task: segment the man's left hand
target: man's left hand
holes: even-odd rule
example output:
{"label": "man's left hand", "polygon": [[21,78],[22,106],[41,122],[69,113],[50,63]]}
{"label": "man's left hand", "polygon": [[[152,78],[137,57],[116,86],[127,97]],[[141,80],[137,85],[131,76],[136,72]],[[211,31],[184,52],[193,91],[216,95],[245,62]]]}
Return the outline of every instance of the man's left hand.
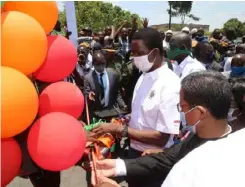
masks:
{"label": "man's left hand", "polygon": [[94,133],[95,133],[96,136],[100,136],[107,133],[116,134],[118,131],[119,133],[120,127],[120,125],[113,123],[102,123],[91,131]]}

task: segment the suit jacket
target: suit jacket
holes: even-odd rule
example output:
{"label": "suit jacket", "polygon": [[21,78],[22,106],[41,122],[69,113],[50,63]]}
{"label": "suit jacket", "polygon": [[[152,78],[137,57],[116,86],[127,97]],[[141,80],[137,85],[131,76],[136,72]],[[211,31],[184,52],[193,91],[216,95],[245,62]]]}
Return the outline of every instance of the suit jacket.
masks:
{"label": "suit jacket", "polygon": [[219,63],[215,62],[213,62],[210,67],[210,71],[211,70],[219,72],[223,72],[224,70],[224,69]]}
{"label": "suit jacket", "polygon": [[[91,91],[95,93],[95,102],[91,101],[88,100],[89,106],[89,108],[96,111],[104,109],[104,108],[101,104],[101,102],[99,98],[101,90],[100,89],[100,83],[99,83],[97,75],[95,71],[90,71],[84,78],[84,92],[85,96],[88,96]],[[125,106],[125,104],[122,98],[120,88],[120,76],[117,72],[110,68],[107,68],[106,70],[108,75],[109,83],[109,102],[107,108],[113,108],[113,105],[118,104],[120,108]]]}
{"label": "suit jacket", "polygon": [[168,149],[165,149],[164,152],[160,153],[143,156],[136,159],[132,159],[124,160],[126,165],[127,175],[127,179],[130,180],[139,181],[147,186],[151,186],[150,184],[153,182],[159,181],[160,185],[165,179],[168,174],[174,165],[181,159],[191,151],[206,142],[208,140],[199,138],[198,136],[192,133],[184,140],[184,141],[176,145],[175,145]]}

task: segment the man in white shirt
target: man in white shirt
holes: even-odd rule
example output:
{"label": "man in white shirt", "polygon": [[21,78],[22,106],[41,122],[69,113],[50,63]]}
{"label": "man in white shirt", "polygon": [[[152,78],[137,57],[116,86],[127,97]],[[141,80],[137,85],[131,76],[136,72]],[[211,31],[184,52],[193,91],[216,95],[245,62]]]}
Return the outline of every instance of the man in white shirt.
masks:
{"label": "man in white shirt", "polygon": [[189,35],[190,34],[190,30],[189,27],[186,27],[182,28],[181,32],[186,34]]}
{"label": "man in white shirt", "polygon": [[206,70],[205,66],[200,62],[192,57],[191,48],[192,50],[192,41],[189,35],[188,35],[184,33],[180,33],[173,36],[170,41],[170,49],[167,53],[168,58],[175,61],[174,64],[174,70],[177,75],[182,79],[191,73],[199,71]]}
{"label": "man in white shirt", "polygon": [[[128,133],[131,140],[132,138],[131,147],[141,153],[146,149],[159,147],[162,148],[165,146],[169,147],[173,143],[170,134],[179,134],[179,115],[176,106],[179,100],[180,79],[165,65],[163,65],[163,49],[159,32],[150,28],[145,28],[135,34],[132,43],[132,50],[134,58],[134,63],[139,70],[143,72],[136,85],[133,96],[131,119],[129,123]],[[113,126],[113,124],[102,124],[94,131],[98,133],[98,131],[102,133],[109,129],[108,126]]]}
{"label": "man in white shirt", "polygon": [[191,152],[178,163],[175,165],[167,177],[162,186],[163,187],[234,187],[244,187],[245,185],[244,173],[245,163],[245,149],[244,151],[245,143],[245,128],[230,135],[226,138],[213,142],[209,142]]}
{"label": "man in white shirt", "polygon": [[163,41],[163,47],[169,49],[169,42],[173,35],[173,34],[172,30],[168,30],[165,35],[165,39]]}
{"label": "man in white shirt", "polygon": [[[164,64],[163,49],[159,32],[151,28],[145,28],[135,33],[132,42],[132,50],[135,66],[143,73],[136,84],[133,96],[131,118],[128,126],[119,126],[115,124],[102,124],[97,128],[92,131],[99,135],[106,133],[113,133],[122,136],[128,135],[131,141],[129,153],[129,158],[138,158],[146,149],[163,148],[169,148],[173,143],[173,135],[179,134],[180,116],[176,107],[179,101],[180,80],[173,71],[170,70],[166,64]],[[137,184],[138,187],[142,186]]]}

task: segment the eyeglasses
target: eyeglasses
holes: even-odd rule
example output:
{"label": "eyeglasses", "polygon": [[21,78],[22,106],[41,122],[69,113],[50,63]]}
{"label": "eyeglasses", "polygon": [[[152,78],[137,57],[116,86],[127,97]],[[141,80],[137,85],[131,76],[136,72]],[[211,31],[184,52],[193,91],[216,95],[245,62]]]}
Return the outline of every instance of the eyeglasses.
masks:
{"label": "eyeglasses", "polygon": [[178,102],[177,107],[178,112],[182,112],[182,108],[180,104]]}
{"label": "eyeglasses", "polygon": [[[179,103],[178,102],[177,107],[178,112],[183,112],[183,109]],[[197,106],[196,106],[192,108],[186,112],[184,113],[186,114],[197,108]]]}

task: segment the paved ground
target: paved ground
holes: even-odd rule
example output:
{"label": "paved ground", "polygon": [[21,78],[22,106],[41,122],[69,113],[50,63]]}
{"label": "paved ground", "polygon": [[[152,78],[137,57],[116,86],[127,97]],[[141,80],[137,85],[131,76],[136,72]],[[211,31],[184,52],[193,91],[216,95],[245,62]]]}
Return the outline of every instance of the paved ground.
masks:
{"label": "paved ground", "polygon": [[[84,170],[80,167],[77,167],[77,166],[62,172],[61,175],[61,183],[60,187],[86,187],[86,175]],[[10,184],[5,187],[33,187],[33,186],[29,180],[30,179],[24,179],[17,177],[10,183]]]}
{"label": "paved ground", "polygon": [[[60,187],[86,187],[86,174],[84,170],[81,167],[77,166],[62,172],[61,175],[61,183]],[[24,179],[17,177],[10,183],[10,184],[5,187],[33,187],[33,186],[29,180],[30,179]],[[120,184],[124,186],[125,187],[126,187],[126,183],[124,182]]]}

